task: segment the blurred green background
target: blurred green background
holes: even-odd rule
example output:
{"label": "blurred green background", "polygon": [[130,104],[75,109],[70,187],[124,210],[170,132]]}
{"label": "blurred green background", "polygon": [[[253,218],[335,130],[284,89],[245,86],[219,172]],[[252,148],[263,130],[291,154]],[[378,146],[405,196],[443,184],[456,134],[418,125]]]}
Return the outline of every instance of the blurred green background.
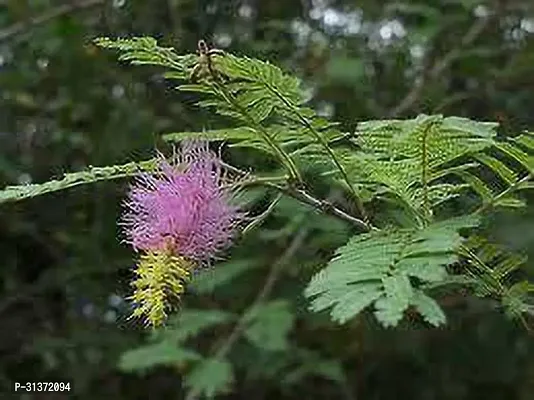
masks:
{"label": "blurred green background", "polygon": [[[365,316],[344,326],[333,325],[325,316],[308,314],[301,292],[308,279],[349,236],[348,227],[320,215],[294,201],[285,198],[263,227],[237,243],[213,274],[198,280],[184,299],[184,313],[194,319],[196,309],[212,310],[215,320],[225,313],[237,317],[262,294],[263,316],[229,341],[235,320],[206,327],[200,334],[181,339],[180,345],[208,356],[225,344],[231,372],[214,368],[192,378],[189,364],[173,353],[172,338],[157,338],[124,319],[129,307],[124,302],[135,254],[121,243],[116,223],[127,182],[109,182],[0,206],[0,398],[51,399],[185,399],[185,386],[201,379],[216,386],[218,380],[229,384],[224,399],[328,399],[493,400],[534,399],[534,345],[526,329],[508,321],[491,303],[460,298],[442,299],[450,324],[436,330],[409,319],[398,329],[385,331]],[[114,54],[93,47],[92,37],[152,35],[181,53],[195,52],[197,40],[204,38],[218,48],[271,61],[301,78],[316,111],[337,121],[349,132],[360,120],[415,116],[419,113],[440,113],[501,122],[503,135],[534,128],[534,2],[530,0],[487,1],[469,0],[418,1],[334,0],[0,0],[0,186],[46,181],[65,172],[144,159],[152,155],[162,133],[220,127],[218,119],[196,109],[192,98],[174,92],[157,69],[119,65]],[[493,238],[534,258],[534,206],[518,213],[498,215],[493,223]],[[71,381],[70,394],[14,394],[14,383],[29,381]],[[249,154],[233,152],[232,161],[243,166],[263,162]],[[251,210],[264,208],[265,192],[250,192]]]}

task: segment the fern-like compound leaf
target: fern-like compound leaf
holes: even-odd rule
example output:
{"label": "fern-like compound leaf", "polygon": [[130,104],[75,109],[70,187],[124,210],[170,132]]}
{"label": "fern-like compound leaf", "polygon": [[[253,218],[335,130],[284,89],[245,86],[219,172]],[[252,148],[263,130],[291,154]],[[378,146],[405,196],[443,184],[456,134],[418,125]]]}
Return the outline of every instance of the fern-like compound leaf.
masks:
{"label": "fern-like compound leaf", "polygon": [[191,396],[201,396],[205,398],[211,399],[218,395],[228,391],[234,380],[234,375],[232,365],[230,362],[224,359],[213,358],[209,358],[198,363],[186,377],[185,384],[189,390]]}
{"label": "fern-like compound leaf", "polygon": [[196,62],[197,56],[192,54],[181,56],[176,54],[173,48],[167,48],[159,46],[154,38],[148,37],[140,37],[112,39],[105,37],[95,39],[94,43],[99,47],[116,50],[120,53],[119,60],[127,62],[134,65],[152,65],[164,67],[171,70],[175,78],[185,79],[187,76],[187,67],[191,68]]}
{"label": "fern-like compound leaf", "polygon": [[473,277],[475,296],[492,298],[500,302],[506,314],[514,318],[521,318],[524,313],[532,311],[534,286],[526,280],[514,277],[514,273],[524,267],[527,261],[526,256],[510,252],[503,247],[490,242],[482,237],[473,235],[463,244],[461,252],[466,275]]}
{"label": "fern-like compound leaf", "polygon": [[[367,190],[368,198],[388,199],[403,208],[407,208],[424,223],[432,220],[436,206],[471,190],[477,194],[485,206],[519,207],[523,204],[512,192],[529,187],[526,182],[533,176],[534,162],[533,134],[527,133],[502,143],[496,139],[496,124],[472,121],[464,118],[422,115],[412,120],[370,121],[360,123],[353,142],[360,147],[359,151],[336,150],[341,153],[351,179],[361,188]],[[494,174],[496,178],[480,179],[482,166]]]}
{"label": "fern-like compound leaf", "polygon": [[432,224],[423,229],[404,229],[369,233],[353,237],[346,245],[337,250],[336,254],[326,267],[314,276],[305,291],[307,297],[312,298],[311,309],[317,312],[331,307],[331,315],[334,320],[343,323],[354,317],[365,308],[374,304],[376,317],[385,326],[394,326],[398,324],[407,308],[413,305],[430,324],[444,323],[443,313],[437,310],[438,306],[424,296],[420,282],[443,283],[447,282],[448,275],[445,267],[458,260],[458,252],[463,240],[458,231],[463,228],[475,226],[479,222],[475,216],[451,219]]}
{"label": "fern-like compound leaf", "polygon": [[133,162],[121,165],[101,167],[92,167],[85,171],[64,174],[63,178],[54,180],[39,184],[29,184],[25,185],[9,186],[0,191],[0,203],[20,200],[37,196],[52,192],[58,191],[81,185],[104,181],[118,179],[138,175],[139,173],[155,171],[157,166],[157,158],[140,162]]}

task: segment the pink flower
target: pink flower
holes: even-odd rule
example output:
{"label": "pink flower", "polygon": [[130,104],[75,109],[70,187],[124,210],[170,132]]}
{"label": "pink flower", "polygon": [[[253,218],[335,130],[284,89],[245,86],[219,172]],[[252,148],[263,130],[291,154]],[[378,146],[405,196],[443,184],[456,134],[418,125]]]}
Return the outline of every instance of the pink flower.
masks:
{"label": "pink flower", "polygon": [[174,254],[199,262],[206,261],[215,256],[217,252],[227,247],[232,241],[237,223],[242,219],[243,215],[235,205],[231,204],[235,193],[224,187],[225,180],[221,170],[219,158],[210,151],[206,142],[190,141],[184,143],[174,166],[161,157],[159,171],[154,174],[145,174],[138,178],[131,187],[125,205],[126,210],[121,221],[126,237],[126,241],[136,249],[148,252],[169,250]]}

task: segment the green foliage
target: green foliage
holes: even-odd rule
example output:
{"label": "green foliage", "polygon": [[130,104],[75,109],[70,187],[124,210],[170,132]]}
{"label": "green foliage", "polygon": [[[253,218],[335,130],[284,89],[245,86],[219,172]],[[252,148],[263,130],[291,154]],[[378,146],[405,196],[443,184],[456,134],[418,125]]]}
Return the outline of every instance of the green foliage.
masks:
{"label": "green foliage", "polygon": [[204,310],[186,309],[176,318],[170,321],[166,327],[154,331],[151,338],[151,343],[126,352],[122,356],[119,362],[119,368],[125,371],[139,371],[148,369],[158,366],[178,366],[187,363],[201,361],[203,357],[196,352],[184,347],[186,341],[191,338],[199,334],[204,330],[210,327],[226,322],[232,318],[231,314],[215,310]]}
{"label": "green foliage", "polygon": [[263,304],[257,307],[248,314],[246,319],[247,325],[244,335],[251,343],[258,347],[268,351],[279,351],[286,350],[290,347],[287,339],[287,335],[293,326],[294,320],[294,315],[289,307],[288,303],[281,300],[278,300]]}
{"label": "green foliage", "polygon": [[446,266],[458,260],[457,254],[463,238],[456,232],[462,228],[477,225],[477,218],[468,217],[447,220],[432,224],[423,229],[401,229],[376,232],[355,236],[344,246],[337,250],[336,255],[327,266],[314,276],[305,291],[305,296],[313,298],[311,309],[316,312],[332,307],[331,315],[334,320],[343,323],[354,317],[367,307],[374,304],[376,318],[385,326],[396,326],[410,305],[413,305],[426,321],[434,325],[439,325],[445,322],[445,315],[436,302],[425,294],[422,283],[426,282],[435,283],[446,282],[447,275]]}
{"label": "green foliage", "polygon": [[208,359],[196,365],[195,367],[187,377],[185,383],[193,396],[204,396],[210,399],[221,393],[227,392],[234,379],[232,366],[228,361],[219,359],[211,358],[213,359]]}
{"label": "green foliage", "polygon": [[345,152],[346,161],[350,166],[349,174],[367,191],[369,199],[376,198],[387,199],[402,208],[407,208],[419,224],[428,223],[432,218],[434,208],[441,203],[456,197],[468,186],[461,182],[443,181],[449,175],[474,168],[476,164],[472,162],[453,163],[470,154],[476,153],[495,144],[496,124],[475,122],[464,118],[422,115],[413,120],[399,121],[372,121],[360,123],[353,142],[361,149],[357,152]]}
{"label": "green foliage", "polygon": [[193,291],[199,294],[207,294],[212,292],[219,287],[229,283],[233,280],[253,267],[256,261],[252,259],[248,260],[241,260],[237,259],[217,264],[215,267],[203,270],[193,277],[190,287]]}
{"label": "green foliage", "polygon": [[[250,139],[246,143],[250,146],[269,151],[286,167],[292,178],[301,180],[293,159],[284,146],[291,146],[292,151],[318,153],[326,160],[330,159],[347,187],[358,201],[353,185],[349,181],[345,168],[340,162],[330,146],[329,141],[341,137],[341,133],[335,130],[332,124],[316,115],[312,109],[302,106],[305,97],[297,79],[285,73],[279,68],[269,63],[225,53],[225,56],[212,56],[213,67],[224,79],[213,77],[194,84],[178,85],[179,90],[203,94],[208,98],[199,102],[199,106],[214,109],[218,114],[228,117],[245,126],[225,134],[225,138],[241,138],[248,133]],[[175,69],[172,62],[161,63],[161,50],[151,40],[147,44],[141,38],[125,40],[121,39],[114,42],[109,39],[100,39],[97,44],[123,52],[122,58],[133,63],[151,63]],[[195,66],[190,63],[191,56],[183,56],[182,69],[188,71],[188,75],[182,72],[166,76],[172,78],[183,79],[191,74]],[[171,140],[191,134],[174,134],[165,138]],[[200,56],[197,61],[201,62]]]}
{"label": "green foliage", "polygon": [[150,65],[161,66],[172,70],[173,74],[185,78],[185,68],[194,64],[196,58],[194,55],[178,56],[172,48],[159,47],[155,39],[148,37],[135,37],[128,39],[122,38],[114,40],[107,38],[98,38],[93,42],[98,46],[105,48],[118,50],[120,53],[119,60],[128,62],[134,65]]}
{"label": "green foliage", "polygon": [[337,382],[343,383],[346,379],[340,360],[326,359],[320,356],[317,352],[305,349],[296,348],[295,351],[295,357],[298,361],[298,366],[283,377],[283,382],[286,384],[293,384],[299,382],[308,375],[325,378]]}
{"label": "green foliage", "polygon": [[[516,134],[534,125],[532,80],[534,3],[530,0],[494,1],[321,1],[197,2],[186,0],[121,1],[84,0],[76,1],[4,1],[1,8],[0,187],[30,181],[38,183],[73,172],[135,160],[148,153],[161,134],[169,142],[197,136],[218,142],[227,163],[236,163],[245,170],[247,225],[254,228],[239,236],[222,261],[195,274],[179,310],[166,329],[144,333],[115,322],[131,311],[122,300],[132,260],[127,248],[119,243],[115,223],[124,184],[100,184],[44,196],[42,200],[0,205],[0,247],[2,254],[0,309],[4,334],[0,369],[0,394],[13,392],[13,382],[57,380],[75,382],[69,395],[78,399],[188,398],[184,383],[190,373],[209,359],[229,361],[235,384],[229,386],[239,398],[292,400],[347,399],[475,400],[530,399],[533,391],[534,347],[527,331],[502,317],[496,309],[521,311],[520,322],[532,324],[531,278],[534,254],[534,222],[531,133]],[[326,312],[306,312],[308,300],[300,294],[311,276],[325,266],[337,249],[366,228],[330,212],[332,206],[360,219],[351,190],[325,148],[301,121],[258,82],[262,103],[253,89],[233,87],[261,79],[224,75],[225,64],[242,55],[260,58],[300,78],[295,107],[314,109],[331,126],[319,128],[362,201],[371,225],[382,230],[418,230],[477,209],[483,223],[473,233],[485,244],[470,249],[480,260],[484,254],[480,247],[495,246],[500,255],[479,265],[461,252],[445,279],[430,282],[408,277],[415,293],[401,329],[382,329],[373,321],[376,299],[361,317],[337,327]],[[499,128],[462,118],[460,130],[477,137],[477,130],[498,132],[491,145],[432,168],[442,176],[428,183],[431,214],[413,193],[425,187],[421,166],[404,187],[403,174],[424,148],[414,141],[415,153],[394,158],[398,165],[385,155],[383,176],[352,158],[375,159],[373,147],[357,144],[367,123],[415,126],[428,118],[438,119],[426,135],[440,133],[455,115],[483,121],[499,121]],[[286,334],[269,326],[261,314],[257,324],[288,346],[282,352],[259,347],[244,335],[257,319],[238,324],[265,288],[270,288],[259,305],[286,302],[295,323]],[[217,106],[191,107],[196,101],[225,101],[212,88],[232,90],[229,100],[246,103],[262,123],[249,127],[241,110],[230,116],[216,115]],[[228,57],[213,55],[218,82],[193,50],[199,37],[225,49]],[[318,200],[312,204],[292,198],[289,166],[277,147],[289,156],[305,184],[297,187]],[[93,37],[119,34],[128,37],[141,33],[158,37],[107,41],[110,48],[117,49],[122,61],[87,43]],[[437,329],[413,321],[414,312],[436,315],[436,302],[447,315],[447,328]],[[121,353],[140,348],[132,368],[114,370]],[[494,274],[502,259],[518,257],[517,267],[504,278]],[[173,85],[195,84],[199,92],[175,93]],[[220,320],[199,330],[193,319],[198,310],[200,320]],[[8,193],[10,202],[29,189],[23,185]],[[241,61],[249,68],[266,68],[254,59]],[[408,290],[404,280],[390,281],[401,292]],[[191,72],[200,64],[203,74],[191,82]],[[271,281],[270,265],[283,258]],[[212,383],[209,368],[201,376],[207,386]],[[138,69],[124,66],[131,62],[145,65]],[[401,138],[393,133],[385,145]],[[354,306],[366,299],[355,295]],[[220,310],[225,316],[203,313]]]}
{"label": "green foliage", "polygon": [[[486,204],[493,196],[486,184],[470,171],[483,163],[499,176],[508,178],[506,183],[513,184],[518,175],[503,163],[483,152],[496,146],[496,124],[475,122],[464,118],[422,115],[412,120],[371,121],[360,123],[354,139],[348,140],[360,148],[357,152],[347,147],[333,148],[332,143],[345,137],[334,125],[319,117],[309,108],[303,106],[304,98],[298,80],[284,73],[277,67],[265,62],[229,54],[212,56],[213,67],[225,78],[212,77],[193,84],[180,85],[178,89],[198,93],[208,98],[197,103],[202,107],[214,108],[217,113],[231,118],[240,124],[239,128],[202,132],[202,136],[212,140],[230,140],[238,145],[267,151],[280,160],[294,178],[300,177],[292,158],[322,164],[328,159],[332,162],[340,177],[352,194],[360,213],[366,217],[358,193],[363,193],[365,199],[385,198],[405,209],[417,223],[423,225],[431,221],[434,207],[459,196],[467,187],[476,190]],[[114,46],[110,39],[98,42],[122,51],[122,57],[131,62],[147,62],[158,59],[158,64],[173,68],[171,63],[160,63],[162,51],[154,42],[144,43],[142,39],[128,40],[126,46],[120,38]],[[502,144],[513,159],[524,164],[529,161],[518,148]],[[181,64],[184,73],[172,76],[184,80],[195,66],[187,57]],[[195,136],[191,131],[166,135],[164,139],[172,141]],[[509,194],[507,199],[500,199],[499,205],[515,206],[518,201]],[[445,181],[453,175],[460,177],[461,182]],[[523,140],[522,145],[530,142]]]}
{"label": "green foliage", "polygon": [[121,370],[129,372],[136,371],[142,371],[159,366],[190,369],[184,382],[193,396],[201,395],[211,399],[215,394],[224,392],[233,381],[232,365],[227,361],[214,358],[205,358],[197,352],[186,348],[186,342],[211,327],[228,322],[232,318],[231,314],[216,310],[184,309],[179,316],[169,321],[168,326],[153,331],[149,344],[125,352],[119,361],[118,365]]}
{"label": "green foliage", "polygon": [[521,199],[516,197],[516,192],[531,188],[531,180],[534,175],[534,135],[531,133],[526,133],[498,143],[492,148],[485,152],[480,152],[474,155],[474,159],[491,171],[492,177],[491,182],[501,182],[502,191],[499,192],[495,190],[472,173],[465,171],[461,171],[460,176],[467,181],[480,197],[483,203],[483,208],[495,207],[496,208],[514,208],[521,207],[525,205]]}
{"label": "green foliage", "polygon": [[170,342],[165,341],[159,343],[146,345],[129,351],[124,353],[119,361],[118,367],[123,371],[128,372],[146,370],[159,366],[175,366],[187,362],[195,361],[201,359],[201,356],[195,352],[184,348],[178,347],[174,344]]}
{"label": "green foliage", "polygon": [[[306,297],[314,297],[311,308],[316,312],[333,306],[331,316],[335,321],[346,322],[369,306],[374,305],[375,315],[384,326],[396,326],[411,305],[429,324],[438,325],[445,321],[445,315],[437,303],[425,292],[425,282],[434,286],[448,282],[447,266],[456,262],[461,241],[457,229],[476,225],[473,218],[452,218],[440,215],[440,205],[458,197],[470,189],[482,198],[481,212],[489,206],[517,207],[523,204],[514,191],[528,187],[532,176],[534,141],[529,133],[504,142],[497,140],[497,124],[441,115],[423,115],[411,120],[362,121],[354,134],[343,134],[336,125],[320,117],[310,108],[304,105],[306,99],[298,80],[270,63],[220,52],[207,53],[199,46],[199,54],[177,55],[173,49],[160,47],[153,38],[111,39],[96,39],[97,46],[118,50],[120,60],[135,64],[160,66],[168,70],[166,77],[190,82],[178,86],[179,90],[198,94],[204,98],[196,103],[238,123],[236,128],[201,132],[185,132],[166,135],[164,140],[175,141],[200,136],[212,141],[231,141],[235,146],[258,149],[272,155],[289,173],[288,187],[273,186],[310,204],[332,212],[332,206],[291,185],[303,177],[297,165],[316,164],[320,174],[337,179],[350,194],[349,198],[359,214],[358,225],[371,232],[352,238],[312,280],[306,290]],[[275,302],[258,307],[244,335],[255,344],[271,350],[286,348],[285,336],[292,325],[292,317],[285,304]],[[69,176],[62,180],[30,188],[10,188],[3,195],[8,199],[16,199],[95,180],[123,176],[131,172],[133,164]],[[202,294],[230,281],[247,269],[246,264],[232,263],[220,273],[206,272],[197,278],[196,292]],[[385,211],[396,217],[387,221],[381,230],[370,225],[363,203],[387,199]],[[503,183],[496,192],[481,173],[482,165]],[[280,195],[252,225],[256,226],[263,222],[279,204]],[[334,214],[350,220],[355,218],[337,210]],[[257,183],[273,184],[257,177]],[[200,77],[196,72],[200,68],[205,72]],[[512,293],[520,292],[518,286]]]}
{"label": "green foliage", "polygon": [[[497,140],[497,124],[441,115],[421,115],[414,119],[359,122],[355,134],[343,134],[336,125],[320,117],[305,104],[306,98],[298,80],[270,63],[226,53],[176,55],[173,49],[161,47],[151,38],[128,39],[98,39],[95,44],[119,51],[119,59],[137,65],[152,65],[166,68],[165,77],[189,82],[177,86],[178,90],[197,94],[203,98],[196,104],[233,121],[238,127],[198,132],[182,132],[164,135],[164,139],[171,142],[198,137],[211,141],[229,141],[232,146],[259,150],[273,157],[289,174],[278,177],[285,186],[277,186],[271,178],[253,177],[250,182],[269,185],[325,211],[335,209],[332,204],[315,198],[301,185],[295,189],[294,182],[304,179],[299,166],[314,164],[318,173],[340,184],[358,214],[357,218],[336,209],[333,215],[358,222],[368,232],[353,236],[311,280],[304,291],[311,300],[310,310],[317,312],[330,309],[331,319],[344,324],[368,309],[372,309],[377,320],[385,327],[397,326],[410,308],[432,326],[445,324],[445,313],[432,294],[432,289],[459,280],[448,271],[450,265],[465,265],[459,276],[467,275],[474,281],[476,296],[496,298],[511,316],[521,317],[532,309],[527,301],[533,286],[527,281],[510,281],[510,275],[526,261],[514,255],[505,255],[476,235],[465,242],[460,230],[479,226],[481,212],[491,207],[517,207],[523,204],[516,191],[532,187],[534,140],[528,133],[506,141]],[[190,368],[185,381],[190,397],[213,397],[228,390],[234,379],[234,367],[225,357],[233,342],[205,358],[196,351],[189,350],[185,343],[209,328],[230,322],[234,314],[220,311],[186,309],[163,329],[154,331],[149,344],[125,353],[118,366],[125,371],[145,370],[158,365]],[[269,302],[261,301],[245,313],[235,330],[263,353],[290,351],[291,344],[288,338],[296,317],[288,300],[274,300]],[[154,169],[154,161],[93,169],[86,172],[67,174],[63,179],[42,184],[8,188],[1,193],[3,201],[16,200],[85,183],[128,176]],[[246,258],[225,263],[196,275],[192,288],[199,296],[231,282],[250,268],[253,262]],[[318,374],[340,382],[345,380],[337,362],[317,361],[313,369],[305,362],[284,379],[288,385],[308,374]],[[476,215],[465,211],[461,217],[452,217],[440,209],[441,205],[472,191],[482,199]],[[384,220],[381,228],[372,226],[363,205],[386,200],[382,214],[397,217]],[[285,205],[280,194],[250,226],[258,226]],[[299,226],[303,218],[292,216]],[[498,180],[498,185],[488,183]]]}
{"label": "green foliage", "polygon": [[0,203],[12,201],[16,201],[66,189],[76,186],[98,182],[134,176],[142,172],[152,172],[156,169],[157,163],[156,159],[139,162],[132,162],[121,165],[101,167],[91,167],[89,170],[65,174],[63,178],[46,182],[41,184],[31,184],[15,186],[9,186],[0,191]]}
{"label": "green foliage", "polygon": [[526,313],[532,314],[532,294],[534,290],[534,285],[525,279],[521,279],[520,269],[524,267],[527,261],[526,256],[510,252],[498,245],[491,243],[485,238],[473,235],[462,247],[461,253],[464,258],[462,265],[465,270],[465,274],[473,278],[474,289],[477,296],[491,298],[498,301],[502,306],[506,314],[512,318],[520,318],[524,323],[523,316]]}
{"label": "green foliage", "polygon": [[171,340],[178,343],[181,343],[193,336],[197,335],[203,330],[216,325],[228,322],[232,319],[232,314],[218,310],[209,310],[185,309],[173,320],[169,322],[168,326],[165,329],[155,332],[154,338],[165,340]]}
{"label": "green foliage", "polygon": [[[201,137],[205,140],[212,141],[226,141],[230,143],[230,146],[238,146],[240,145],[247,146],[254,148],[260,145],[256,139],[255,132],[247,127],[241,127],[237,128],[232,128],[213,130],[209,130],[201,132],[185,132],[171,133],[163,135],[163,139],[170,142],[179,142],[183,140]],[[232,143],[236,141],[236,144]]]}

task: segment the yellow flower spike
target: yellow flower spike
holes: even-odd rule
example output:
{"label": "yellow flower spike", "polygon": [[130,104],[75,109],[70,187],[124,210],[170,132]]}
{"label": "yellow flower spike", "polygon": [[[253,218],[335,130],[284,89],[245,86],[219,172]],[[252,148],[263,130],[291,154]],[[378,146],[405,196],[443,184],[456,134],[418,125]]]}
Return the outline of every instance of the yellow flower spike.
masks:
{"label": "yellow flower spike", "polygon": [[136,278],[131,284],[135,292],[129,297],[136,307],[131,316],[133,318],[139,317],[144,319],[146,324],[154,327],[161,326],[166,320],[168,313],[179,299],[185,288],[185,284],[191,280],[191,271],[194,265],[189,261],[182,257],[173,255],[171,249],[165,249],[166,250],[153,251],[143,254],[140,258],[136,271]]}

